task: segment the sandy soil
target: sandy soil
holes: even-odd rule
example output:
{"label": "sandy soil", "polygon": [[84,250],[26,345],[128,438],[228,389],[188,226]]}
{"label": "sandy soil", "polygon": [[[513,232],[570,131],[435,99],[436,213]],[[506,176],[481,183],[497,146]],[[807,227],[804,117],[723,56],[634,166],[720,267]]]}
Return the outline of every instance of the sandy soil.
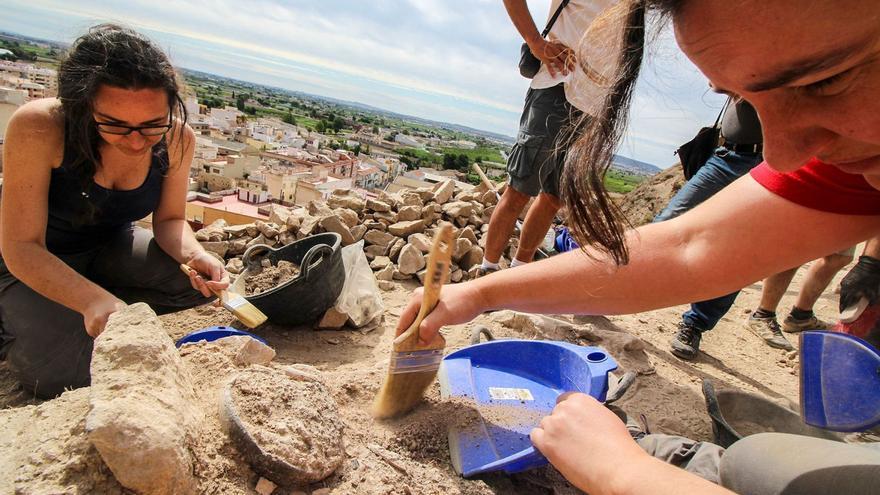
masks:
{"label": "sandy soil", "polygon": [[[425,403],[403,419],[378,422],[369,417],[369,406],[384,376],[393,332],[393,326],[416,284],[409,281],[382,295],[387,309],[385,323],[372,331],[317,331],[307,328],[283,328],[267,324],[256,331],[276,350],[275,365],[307,364],[316,367],[339,407],[345,445],[345,459],[337,472],[321,482],[273,493],[400,494],[578,493],[549,468],[513,476],[491,475],[472,480],[461,479],[450,466],[446,432],[452,418],[464,415],[461,404],[441,402],[437,383],[429,389]],[[644,351],[629,352],[608,339],[609,350],[623,365],[618,373],[632,369],[642,373],[618,405],[633,415],[645,414],[652,431],[711,440],[712,432],[700,389],[701,378],[713,378],[718,388],[733,387],[774,398],[795,401],[798,393],[797,360],[765,345],[740,325],[750,309],[754,308],[760,295],[760,283],[746,287],[729,313],[714,330],[704,336],[701,356],[694,362],[682,362],[668,352],[668,345],[685,305],[635,315],[561,319],[611,332],[633,335],[644,342]],[[253,493],[258,476],[243,462],[225,437],[215,415],[209,415],[198,450],[205,453],[195,468],[204,493]],[[493,315],[482,315],[470,324],[445,329],[448,352],[467,345],[473,325],[484,324],[498,337],[559,338],[582,344],[592,344],[588,333],[524,331],[502,326]],[[234,365],[217,353],[212,359],[183,356],[197,382],[200,407],[216,410],[216,395],[225,375]],[[166,330],[174,339],[194,330],[213,325],[235,325],[234,318],[220,308],[202,307],[161,317]],[[4,364],[0,364],[0,408],[18,408],[0,429],[20,428],[29,420],[34,399],[17,387]],[[85,494],[104,485],[113,486],[89,446],[76,442],[76,461],[92,470],[77,477],[90,484],[69,491]],[[834,319],[838,297],[829,288],[815,307],[821,318]],[[29,473],[54,458],[70,456],[63,444],[44,458],[21,456],[34,464],[22,472]],[[801,269],[779,308],[782,313],[791,307],[804,273]],[[81,399],[72,410],[64,430],[78,433],[82,428],[74,417],[84,407]],[[37,444],[46,438],[36,434],[26,439],[7,439],[9,445]],[[21,468],[2,464],[0,470]],[[831,285],[836,286],[845,268]]]}

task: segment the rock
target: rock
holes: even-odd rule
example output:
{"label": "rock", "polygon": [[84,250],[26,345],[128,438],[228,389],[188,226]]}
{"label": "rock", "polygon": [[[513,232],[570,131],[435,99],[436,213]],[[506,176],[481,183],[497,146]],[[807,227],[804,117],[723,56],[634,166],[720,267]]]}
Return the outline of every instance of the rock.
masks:
{"label": "rock", "polygon": [[415,220],[413,221],[403,221],[393,224],[388,227],[388,231],[395,236],[405,238],[412,234],[423,232],[425,228],[425,220]]}
{"label": "rock", "polygon": [[435,186],[434,195],[434,201],[441,205],[446,203],[451,199],[454,192],[454,182],[451,180],[447,180]]}
{"label": "rock", "polygon": [[339,234],[342,239],[342,246],[347,246],[356,242],[351,232],[338,216],[332,215],[321,220],[320,225],[328,232],[333,232]]}
{"label": "rock", "polygon": [[486,208],[484,208],[481,218],[483,220],[484,224],[488,224],[491,218],[493,211],[494,213],[495,206],[490,206]]}
{"label": "rock", "polygon": [[422,211],[421,218],[427,222],[430,223],[441,210],[440,204],[435,203],[431,203],[422,207]]}
{"label": "rock", "polygon": [[388,247],[395,240],[395,236],[386,232],[383,232],[379,230],[368,230],[363,237],[367,244],[385,247]]}
{"label": "rock", "polygon": [[458,238],[455,243],[455,247],[452,256],[452,258],[455,262],[459,262],[465,255],[467,255],[473,246],[473,244],[468,239],[464,238]]}
{"label": "rock", "polygon": [[243,254],[247,247],[247,243],[253,239],[249,236],[245,236],[234,240],[229,241],[229,248],[226,255],[233,256],[237,256]]}
{"label": "rock", "polygon": [[320,218],[310,215],[302,217],[302,221],[298,230],[298,236],[301,238],[310,236],[316,233],[316,229],[320,221]]}
{"label": "rock", "polygon": [[480,216],[475,215],[477,214],[472,214],[468,219],[468,223],[479,228],[480,227],[485,223]]}
{"label": "rock", "polygon": [[240,366],[248,366],[252,364],[264,365],[272,361],[276,354],[274,349],[251,337],[247,336],[232,336],[219,339],[215,342],[230,349],[234,354],[233,361]]}
{"label": "rock", "polygon": [[367,230],[374,230],[385,231],[387,226],[383,223],[378,221],[371,220],[363,222],[363,226],[367,228]]}
{"label": "rock", "polygon": [[91,366],[90,410],[86,418],[86,429],[89,439],[119,482],[128,489],[143,494],[163,494],[196,493],[196,480],[193,474],[193,460],[186,444],[187,437],[197,430],[201,413],[195,409],[195,395],[191,379],[173,342],[152,310],[145,303],[138,303],[111,314],[105,330],[94,342]]}
{"label": "rock", "polygon": [[356,225],[349,229],[355,241],[356,242],[361,240],[368,229],[365,225]]}
{"label": "rock", "polygon": [[286,225],[289,218],[291,214],[290,209],[281,205],[273,204],[270,208],[269,222],[273,223],[277,225]]}
{"label": "rock", "polygon": [[454,283],[457,283],[461,281],[464,275],[464,272],[459,268],[450,273],[450,281]]}
{"label": "rock", "polygon": [[388,254],[389,258],[394,262],[397,262],[399,258],[399,255],[403,247],[407,243],[403,239],[399,238],[390,246]]}
{"label": "rock", "polygon": [[471,280],[477,278],[479,270],[481,265],[477,264],[472,266],[467,270],[467,278]]}
{"label": "rock", "polygon": [[225,227],[223,230],[228,236],[231,239],[238,238],[247,235],[248,230],[252,228],[256,228],[254,224],[243,224],[239,225],[233,225]]}
{"label": "rock", "polygon": [[418,188],[412,191],[418,194],[423,204],[433,200],[434,198],[433,186],[429,187],[424,187]]}
{"label": "rock", "polygon": [[407,242],[413,245],[423,253],[429,253],[432,246],[432,240],[428,236],[423,233],[418,233],[410,235],[407,239]]}
{"label": "rock", "polygon": [[229,260],[226,266],[226,270],[230,273],[235,275],[240,274],[244,269],[242,259],[237,257]]}
{"label": "rock", "polygon": [[282,246],[286,246],[295,242],[297,239],[295,234],[288,232],[284,232],[286,233],[281,234],[277,240]]}
{"label": "rock", "polygon": [[458,237],[468,239],[474,245],[478,244],[478,240],[474,228],[470,226],[460,229]]}
{"label": "rock", "polygon": [[268,245],[272,245],[272,242],[267,239],[261,234],[260,234],[246,244],[245,250],[255,245],[262,244]]}
{"label": "rock", "polygon": [[398,221],[411,221],[421,219],[422,211],[422,207],[418,206],[403,206],[398,212]]}
{"label": "rock", "polygon": [[207,241],[209,242],[202,242],[201,245],[208,252],[217,254],[221,259],[227,254],[230,245],[229,241],[225,241],[215,242]]}
{"label": "rock", "polygon": [[333,191],[327,201],[327,205],[332,208],[348,208],[356,212],[360,212],[366,207],[366,200],[351,190],[340,190],[338,189]]}
{"label": "rock", "polygon": [[420,207],[424,205],[424,202],[421,197],[417,192],[413,191],[405,191],[401,193],[401,200],[403,205],[412,206],[418,206]]}
{"label": "rock", "polygon": [[388,223],[388,224],[397,222],[398,217],[396,213],[392,212],[377,212],[373,214],[373,218],[378,221],[383,221]]}
{"label": "rock", "polygon": [[454,224],[458,226],[459,227],[463,227],[467,226],[469,222],[469,218],[463,217],[455,217],[454,220]]}
{"label": "rock", "polygon": [[383,190],[380,190],[377,199],[388,204],[393,208],[397,208],[402,205],[401,197],[397,194],[389,193]]}
{"label": "rock", "polygon": [[224,231],[224,228],[228,226],[227,221],[223,219],[219,219],[195,233],[196,240],[203,242],[209,241],[210,242],[219,242],[227,239],[227,235]]}
{"label": "rock", "polygon": [[260,495],[271,495],[277,486],[276,484],[266,478],[260,477],[254,489]]}
{"label": "rock", "polygon": [[255,225],[259,233],[263,235],[267,238],[272,239],[276,238],[280,234],[278,225],[271,223],[266,223],[258,220]]}
{"label": "rock", "polygon": [[378,280],[377,283],[379,288],[384,291],[389,291],[394,289],[396,285],[394,282],[385,280]]}
{"label": "rock", "polygon": [[287,219],[286,224],[290,228],[294,230],[298,229],[302,223],[303,219],[309,214],[305,208],[300,207],[290,211],[290,214]]}
{"label": "rock", "polygon": [[455,202],[444,204],[442,207],[442,212],[450,218],[465,217],[469,217],[473,212],[473,206],[470,202],[464,201],[455,201]]}
{"label": "rock", "polygon": [[371,269],[376,270],[380,270],[385,268],[392,264],[391,260],[386,256],[376,256],[370,264]]}
{"label": "rock", "polygon": [[330,307],[325,313],[316,325],[316,329],[339,329],[344,326],[348,319],[348,314],[337,310],[335,307]]}
{"label": "rock", "polygon": [[378,281],[388,281],[393,280],[394,265],[390,263],[375,273],[375,276]]}
{"label": "rock", "polygon": [[246,227],[246,235],[252,238],[255,237],[259,234],[259,230],[257,228],[255,223],[251,223],[253,224],[247,224]]}
{"label": "rock", "polygon": [[393,273],[393,279],[396,280],[407,280],[412,278],[412,274],[405,274],[396,269],[395,269]]}
{"label": "rock", "polygon": [[498,196],[494,191],[487,191],[478,199],[482,204],[486,206],[491,206],[497,204]]}
{"label": "rock", "polygon": [[354,211],[350,209],[346,208],[339,208],[333,211],[348,228],[354,227],[360,223],[359,215]]}
{"label": "rock", "polygon": [[388,247],[379,245],[369,245],[364,248],[364,252],[367,258],[371,260],[378,256],[385,256],[388,252]]}
{"label": "rock", "polygon": [[391,212],[391,205],[385,202],[368,198],[366,201],[366,209],[371,211],[378,212]]}
{"label": "rock", "polygon": [[484,252],[482,248],[473,244],[468,253],[458,262],[462,269],[467,270],[474,266],[480,266],[482,262],[484,256]]}
{"label": "rock", "polygon": [[398,264],[400,272],[405,275],[411,275],[416,273],[425,267],[425,258],[422,252],[418,249],[410,244],[406,244],[402,249],[399,256]]}

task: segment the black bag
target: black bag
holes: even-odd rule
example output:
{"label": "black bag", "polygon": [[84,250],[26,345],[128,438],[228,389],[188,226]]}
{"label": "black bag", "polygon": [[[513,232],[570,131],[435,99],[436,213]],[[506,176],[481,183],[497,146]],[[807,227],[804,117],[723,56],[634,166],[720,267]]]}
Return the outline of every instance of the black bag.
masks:
{"label": "black bag", "polygon": [[722,109],[712,127],[702,127],[694,138],[680,146],[676,151],[681,163],[685,179],[690,180],[709,158],[718,146],[720,141],[720,130],[719,123],[724,112],[730,101],[728,101]]}
{"label": "black bag", "polygon": [[[539,59],[532,53],[526,42],[521,45],[521,55],[519,63],[519,69],[522,76],[530,79],[534,77],[540,69],[541,63]],[[549,20],[545,28],[541,34],[542,38],[546,37],[562,10],[569,2],[569,0],[563,0],[552,17]]]}

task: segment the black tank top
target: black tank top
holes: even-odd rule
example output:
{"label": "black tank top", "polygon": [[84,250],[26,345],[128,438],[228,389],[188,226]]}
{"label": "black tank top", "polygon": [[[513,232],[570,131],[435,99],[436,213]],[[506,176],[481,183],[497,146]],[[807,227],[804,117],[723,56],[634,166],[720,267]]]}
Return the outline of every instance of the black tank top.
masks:
{"label": "black tank top", "polygon": [[[153,147],[151,162],[147,177],[138,188],[123,191],[107,189],[92,181],[84,192],[78,179],[69,168],[73,160],[66,145],[64,157],[60,166],[52,170],[48,198],[48,214],[46,236],[46,246],[50,252],[60,254],[81,253],[102,245],[121,230],[129,228],[133,222],[142,218],[155,211],[159,204],[164,176],[168,169],[168,157],[165,139]],[[86,200],[94,206],[94,213],[90,220],[83,217],[87,209]]]}

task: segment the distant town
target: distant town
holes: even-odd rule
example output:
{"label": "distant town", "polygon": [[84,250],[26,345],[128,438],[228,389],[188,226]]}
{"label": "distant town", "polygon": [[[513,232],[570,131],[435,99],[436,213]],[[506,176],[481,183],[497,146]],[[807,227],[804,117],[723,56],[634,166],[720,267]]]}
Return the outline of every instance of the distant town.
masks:
{"label": "distant town", "polygon": [[[477,184],[480,178],[470,170],[473,163],[479,164],[489,177],[500,182],[506,177],[505,164],[513,138],[446,123],[430,121],[351,103],[182,69],[186,90],[185,104],[189,123],[198,138],[192,167],[187,217],[194,224],[208,224],[221,217],[233,224],[269,218],[272,204],[307,205],[310,201],[325,199],[336,189],[351,190],[366,198],[375,197],[381,189],[390,192],[427,187],[450,178]],[[7,123],[15,109],[31,99],[57,96],[57,68],[66,48],[63,44],[2,33],[0,37],[0,152]],[[610,191],[624,194],[659,169],[650,165],[620,156],[605,180]]]}

